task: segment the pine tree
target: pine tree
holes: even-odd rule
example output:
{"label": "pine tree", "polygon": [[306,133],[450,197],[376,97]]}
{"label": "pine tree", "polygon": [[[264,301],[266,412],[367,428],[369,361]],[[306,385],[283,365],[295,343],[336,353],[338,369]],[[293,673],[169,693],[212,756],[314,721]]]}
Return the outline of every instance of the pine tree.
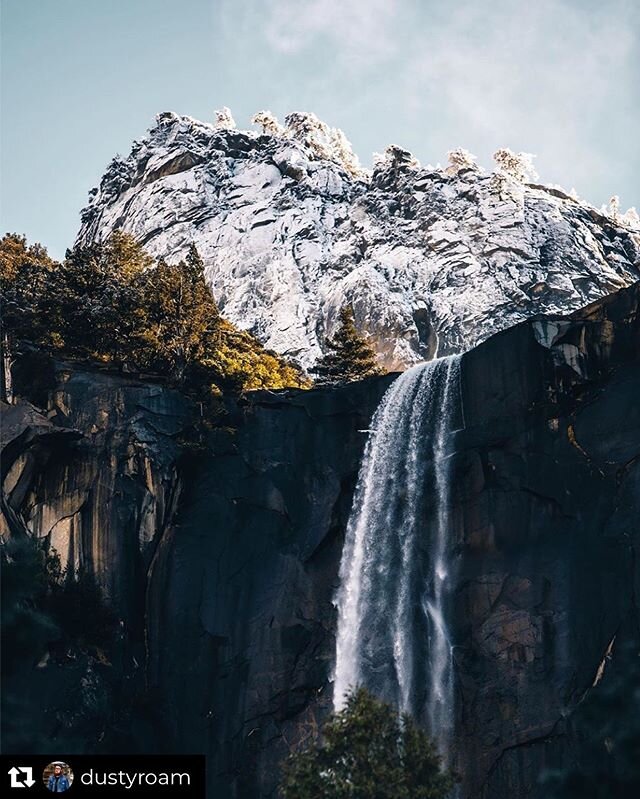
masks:
{"label": "pine tree", "polygon": [[105,243],[97,243],[67,251],[65,260],[55,272],[60,318],[60,333],[68,349],[77,353],[109,360],[125,362],[131,359],[135,333],[144,323],[144,305],[140,290],[140,277],[153,266],[154,261],[131,235],[115,231]]}
{"label": "pine tree", "polygon": [[494,153],[493,158],[498,167],[498,172],[504,175],[508,175],[513,179],[521,183],[537,179],[538,175],[533,165],[533,161],[534,155],[524,152],[515,153],[508,148],[501,148]]}
{"label": "pine tree", "polygon": [[332,715],[323,728],[321,744],[302,752],[291,755],[284,765],[284,775],[281,792],[284,799],[402,799],[444,799],[454,786],[454,775],[449,771],[443,770],[441,760],[432,741],[406,714],[401,719],[393,707],[375,698],[362,687],[348,695],[344,709]]}
{"label": "pine tree", "polygon": [[376,352],[365,337],[359,333],[356,327],[352,307],[344,306],[340,312],[338,329],[333,338],[326,340],[326,345],[329,351],[319,359],[312,371],[318,375],[317,383],[322,384],[338,384],[362,379],[370,376],[382,374],[382,370],[377,364]]}
{"label": "pine tree", "polygon": [[27,245],[26,237],[15,234],[6,234],[0,242],[0,400],[12,401],[11,367],[23,341],[43,343],[50,341],[50,332],[46,320],[46,311],[51,293],[51,277],[56,265],[41,245]]}
{"label": "pine tree", "polygon": [[182,261],[172,264],[151,258],[131,235],[116,231],[106,241],[68,250],[63,264],[54,263],[40,245],[28,246],[24,237],[11,233],[0,241],[1,360],[4,368],[0,369],[0,399],[11,400],[11,366],[23,341],[57,351],[67,356],[96,359],[115,366],[160,372],[190,392],[201,393],[205,398],[219,395],[222,390],[278,389],[292,386],[306,388],[310,384],[299,366],[264,348],[255,337],[222,319],[205,276],[204,262],[193,244]]}
{"label": "pine tree", "polygon": [[42,337],[43,331],[40,317],[42,303],[48,290],[47,284],[51,273],[57,265],[50,259],[44,247],[38,244],[28,246],[25,237],[14,234],[6,234],[0,242],[0,300],[2,304],[2,314],[1,321],[3,332],[16,340],[23,339],[35,341]]}
{"label": "pine tree", "polygon": [[157,266],[143,276],[143,291],[145,317],[141,340],[150,352],[150,360],[156,360],[161,368],[168,368],[171,376],[179,383],[183,383],[189,367],[204,358],[208,351],[215,348],[220,319],[218,309],[210,289],[205,280],[203,262],[193,245],[185,259],[176,264],[169,264],[163,260],[158,261]]}

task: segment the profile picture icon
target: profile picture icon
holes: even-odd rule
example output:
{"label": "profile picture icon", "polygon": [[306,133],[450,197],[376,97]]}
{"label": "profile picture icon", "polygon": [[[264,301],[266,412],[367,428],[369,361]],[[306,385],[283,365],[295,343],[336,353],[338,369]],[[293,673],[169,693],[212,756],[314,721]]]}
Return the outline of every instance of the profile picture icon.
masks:
{"label": "profile picture icon", "polygon": [[62,793],[68,791],[74,781],[73,772],[69,764],[62,761],[53,761],[45,767],[43,774],[43,781],[46,788],[53,793]]}

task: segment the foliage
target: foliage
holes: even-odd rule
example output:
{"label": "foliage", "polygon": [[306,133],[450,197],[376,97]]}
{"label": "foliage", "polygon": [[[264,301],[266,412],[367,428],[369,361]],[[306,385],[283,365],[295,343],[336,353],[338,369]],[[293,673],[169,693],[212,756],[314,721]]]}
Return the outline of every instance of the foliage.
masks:
{"label": "foliage", "polygon": [[537,179],[538,175],[533,165],[533,155],[525,152],[515,153],[508,148],[501,148],[494,153],[493,157],[498,167],[500,172],[509,176],[519,182],[524,183],[529,180]]}
{"label": "foliage", "polygon": [[629,208],[625,213],[621,213],[620,199],[618,195],[613,195],[610,199],[608,205],[602,208],[603,213],[608,214],[615,223],[624,225],[633,229],[640,229],[640,217],[635,207]]}
{"label": "foliage", "polygon": [[391,168],[392,169],[410,169],[415,170],[420,168],[420,162],[410,151],[393,144],[388,146],[382,154],[378,153],[373,153],[374,168],[381,169]]}
{"label": "foliage", "polygon": [[284,799],[444,799],[454,787],[453,773],[444,770],[434,744],[409,716],[399,717],[394,708],[374,697],[362,687],[348,694],[344,709],[332,715],[324,726],[322,744],[292,755],[285,764],[281,791]]}
{"label": "foliage", "polygon": [[105,242],[69,250],[62,264],[53,262],[39,245],[29,247],[24,238],[11,233],[0,241],[0,287],[3,309],[2,330],[14,353],[22,340],[75,357],[95,359],[130,370],[153,371],[167,376],[173,383],[201,394],[201,399],[224,390],[275,389],[290,386],[305,387],[309,384],[299,368],[263,348],[251,334],[240,331],[221,317],[205,278],[204,265],[195,247],[179,263],[155,262],[129,234],[116,232]]}
{"label": "foliage", "polygon": [[38,658],[50,643],[64,639],[76,645],[92,647],[103,647],[112,639],[115,628],[115,618],[104,602],[101,591],[93,578],[85,574],[71,574],[62,568],[57,554],[36,538],[26,535],[10,538],[0,544],[1,585],[2,592],[1,619],[3,646],[3,668],[10,672],[21,665],[26,652]]}
{"label": "foliage", "polygon": [[458,174],[461,170],[466,169],[477,170],[476,157],[464,148],[457,148],[447,153],[449,164],[445,171],[449,175],[454,176]]}
{"label": "foliage", "polygon": [[640,216],[637,211],[635,207],[631,207],[621,216],[620,221],[625,225],[633,229],[638,230],[640,229]]}
{"label": "foliage", "polygon": [[574,764],[564,769],[546,773],[542,779],[547,799],[634,799],[640,795],[640,648],[637,642],[629,642],[608,662],[602,680],[591,689],[571,719],[573,730],[578,743]]}
{"label": "foliage", "polygon": [[620,199],[618,195],[614,195],[610,198],[607,210],[609,215],[615,221],[617,221],[620,215]]}
{"label": "foliage", "polygon": [[106,243],[76,248],[68,252],[64,262],[53,272],[49,292],[49,307],[57,306],[50,319],[53,329],[57,330],[66,349],[77,354],[88,354],[104,360],[117,360],[132,356],[137,328],[144,321],[138,282],[154,262],[131,237],[116,231]]}
{"label": "foliage", "polygon": [[15,234],[6,234],[0,242],[0,301],[2,309],[2,320],[3,334],[12,339],[29,338],[35,336],[39,338],[46,337],[47,331],[43,323],[48,286],[56,264],[49,258],[45,249],[39,244],[28,246],[25,237]]}
{"label": "foliage", "polygon": [[220,322],[218,310],[204,277],[204,266],[195,247],[192,246],[186,260],[176,265],[160,260],[153,271],[149,270],[140,278],[141,304],[145,318],[138,338],[143,342],[142,351],[152,366],[167,368],[181,384],[189,364],[200,362],[215,345]]}
{"label": "foliage", "polygon": [[216,118],[215,127],[219,129],[230,129],[228,130],[236,129],[236,123],[229,108],[225,106],[221,109],[217,109],[214,113]]}
{"label": "foliage", "polygon": [[258,112],[252,117],[251,122],[261,126],[263,134],[273,136],[280,136],[284,135],[285,129],[278,121],[277,117],[270,110],[264,110],[259,112]]}
{"label": "foliage", "polygon": [[319,359],[312,371],[318,375],[318,383],[323,384],[343,383],[364,378],[370,376],[381,374],[382,370],[377,364],[376,352],[365,337],[359,333],[356,327],[352,308],[344,305],[340,312],[338,329],[333,338],[326,339],[327,353]]}
{"label": "foliage", "polygon": [[204,359],[203,363],[222,374],[227,385],[234,390],[281,389],[289,387],[306,388],[311,384],[297,366],[283,359],[275,353],[256,346],[256,339],[245,331],[238,330],[226,320],[221,320],[219,332],[219,343],[215,353],[215,360]]}
{"label": "foliage", "polygon": [[309,153],[317,158],[330,160],[338,164],[348,173],[357,178],[363,178],[366,174],[345,135],[339,128],[331,128],[314,114],[309,112],[293,112],[285,117],[286,134],[302,143]]}

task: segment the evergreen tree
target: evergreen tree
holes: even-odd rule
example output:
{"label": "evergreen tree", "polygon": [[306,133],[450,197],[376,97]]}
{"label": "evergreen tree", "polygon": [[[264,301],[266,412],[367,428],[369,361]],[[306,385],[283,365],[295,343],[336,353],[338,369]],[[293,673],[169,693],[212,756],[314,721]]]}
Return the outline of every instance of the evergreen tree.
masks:
{"label": "evergreen tree", "polygon": [[13,340],[39,340],[44,331],[41,324],[40,315],[45,297],[48,292],[48,283],[51,273],[56,265],[49,257],[45,249],[39,244],[28,246],[25,237],[14,234],[6,234],[0,242],[0,298],[2,305],[2,316],[1,321],[3,332]]}
{"label": "evergreen tree", "polygon": [[332,715],[323,728],[323,743],[306,751],[294,754],[285,762],[283,783],[281,788],[283,799],[444,799],[453,788],[454,778],[452,772],[443,770],[441,760],[432,742],[407,714],[401,718],[393,707],[375,698],[362,687],[348,695],[344,709]]}
{"label": "evergreen tree", "polygon": [[153,270],[143,276],[143,288],[144,306],[146,315],[142,339],[146,346],[151,349],[151,359],[166,365],[172,377],[179,383],[183,383],[189,367],[204,358],[207,353],[215,348],[218,337],[220,319],[218,309],[210,289],[205,280],[203,263],[196,249],[193,245],[185,260],[170,265],[161,259]]}
{"label": "evergreen tree", "polygon": [[[105,243],[97,243],[67,251],[65,260],[55,272],[55,290],[60,318],[60,333],[67,349],[78,354],[84,354],[104,359],[125,362],[131,359],[135,334],[144,323],[144,306],[138,279],[155,263],[131,235],[115,231]],[[56,326],[56,320],[51,318],[52,325]]]}
{"label": "evergreen tree", "polygon": [[329,351],[319,359],[312,371],[318,375],[317,383],[322,384],[337,384],[362,379],[366,377],[381,374],[382,370],[377,364],[376,352],[363,335],[359,333],[356,327],[352,307],[345,306],[340,310],[338,330],[332,339],[326,339],[326,345]]}
{"label": "evergreen tree", "polygon": [[51,333],[46,322],[46,311],[51,292],[51,277],[56,264],[49,257],[45,249],[39,244],[28,246],[25,237],[14,234],[6,234],[0,242],[0,343],[1,357],[0,380],[0,400],[11,401],[11,366],[23,340],[44,343],[48,341]]}
{"label": "evergreen tree", "polygon": [[56,637],[57,629],[51,618],[42,612],[42,602],[47,590],[47,555],[37,540],[27,535],[17,536],[8,536],[0,541],[0,587],[1,591],[0,614],[3,648],[2,656],[3,676],[8,676],[25,667],[25,654],[42,653],[48,640]]}
{"label": "evergreen tree", "polygon": [[265,388],[306,387],[310,384],[298,366],[265,349],[255,337],[222,319],[205,277],[204,264],[195,246],[191,246],[184,260],[174,265],[152,259],[131,235],[115,231],[107,241],[69,250],[62,265],[52,261],[40,245],[27,246],[25,238],[11,233],[0,240],[0,299],[2,303],[2,342],[1,398],[11,399],[10,365],[22,341],[56,350],[65,356],[95,358],[105,362],[137,369],[157,371],[206,400],[223,390],[240,391]]}

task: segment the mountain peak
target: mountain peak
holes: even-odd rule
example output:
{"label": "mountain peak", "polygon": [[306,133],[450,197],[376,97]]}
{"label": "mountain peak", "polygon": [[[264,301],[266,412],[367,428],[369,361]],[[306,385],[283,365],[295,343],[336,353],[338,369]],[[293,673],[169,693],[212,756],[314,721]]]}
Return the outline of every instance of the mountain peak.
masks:
{"label": "mountain peak", "polygon": [[291,112],[281,125],[269,111],[258,112],[252,120],[261,130],[238,130],[228,109],[220,109],[213,124],[168,112],[161,113],[145,138],[134,143],[128,157],[113,159],[84,211],[77,240],[81,245],[106,238],[115,228],[130,232],[154,255],[177,260],[195,242],[204,260],[207,276],[221,309],[232,322],[255,333],[267,346],[311,366],[321,353],[325,336],[332,334],[341,305],[352,304],[358,326],[372,337],[385,366],[398,369],[416,361],[461,350],[526,317],[542,313],[566,313],[640,278],[640,232],[632,214],[621,215],[615,203],[603,213],[561,189],[534,183],[531,157],[505,149],[496,154],[497,170],[487,173],[476,165],[474,157],[460,147],[450,152],[447,168],[422,167],[410,152],[394,144],[375,160],[372,171],[363,170],[344,133],[307,112]]}

